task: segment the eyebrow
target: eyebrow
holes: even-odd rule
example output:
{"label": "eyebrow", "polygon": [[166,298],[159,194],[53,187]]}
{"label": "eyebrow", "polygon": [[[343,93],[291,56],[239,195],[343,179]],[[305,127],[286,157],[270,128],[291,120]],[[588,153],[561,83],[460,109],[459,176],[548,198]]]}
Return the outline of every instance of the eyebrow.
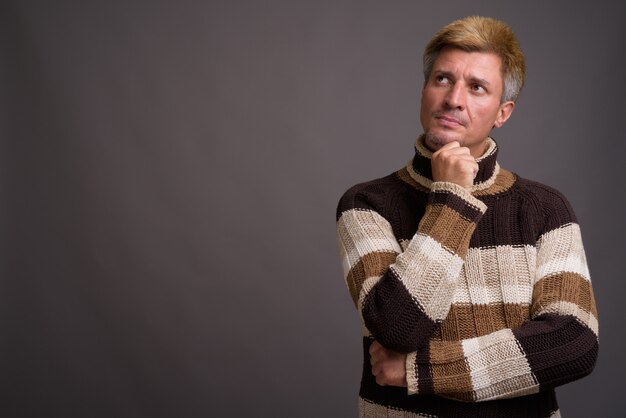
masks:
{"label": "eyebrow", "polygon": [[489,86],[490,84],[490,82],[485,79],[476,77],[471,77],[470,80],[472,82],[478,84]]}
{"label": "eyebrow", "polygon": [[[483,78],[477,77],[470,77],[469,81],[472,83],[480,84],[482,85],[489,86],[491,83],[487,80]],[[455,79],[454,75],[450,72],[445,70],[435,70],[432,72],[436,75],[444,76],[450,78]]]}

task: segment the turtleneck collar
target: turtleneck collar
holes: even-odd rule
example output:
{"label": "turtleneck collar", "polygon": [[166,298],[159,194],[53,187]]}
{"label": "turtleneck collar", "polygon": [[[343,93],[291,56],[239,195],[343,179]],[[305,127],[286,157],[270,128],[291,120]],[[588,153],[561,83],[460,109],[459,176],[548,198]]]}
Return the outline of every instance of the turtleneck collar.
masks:
{"label": "turtleneck collar", "polygon": [[[479,166],[478,174],[474,180],[474,184],[470,191],[473,192],[484,190],[493,185],[500,170],[500,167],[496,160],[498,150],[496,142],[491,137],[487,139],[488,146],[483,155],[476,160]],[[411,177],[417,182],[430,190],[433,181],[432,178],[431,159],[433,152],[426,148],[423,142],[423,135],[417,139],[415,146],[415,155],[412,161],[409,162],[406,167]]]}

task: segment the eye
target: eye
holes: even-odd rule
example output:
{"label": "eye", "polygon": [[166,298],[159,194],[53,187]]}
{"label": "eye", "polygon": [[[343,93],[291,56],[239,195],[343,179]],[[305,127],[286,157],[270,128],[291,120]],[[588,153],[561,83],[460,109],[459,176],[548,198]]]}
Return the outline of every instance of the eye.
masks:
{"label": "eye", "polygon": [[443,75],[436,75],[435,77],[435,81],[440,84],[446,84],[450,82],[449,78],[447,76]]}
{"label": "eye", "polygon": [[485,93],[486,91],[486,90],[483,85],[477,84],[473,84],[471,87],[472,91],[478,93]]}

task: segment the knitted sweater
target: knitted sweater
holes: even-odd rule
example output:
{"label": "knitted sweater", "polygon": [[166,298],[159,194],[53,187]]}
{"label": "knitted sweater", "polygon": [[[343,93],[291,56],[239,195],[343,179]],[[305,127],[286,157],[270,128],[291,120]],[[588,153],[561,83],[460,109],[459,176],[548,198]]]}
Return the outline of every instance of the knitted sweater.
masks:
{"label": "knitted sweater", "polygon": [[[359,400],[361,417],[560,417],[554,388],[589,374],[593,369],[598,351],[598,330],[597,313],[579,227],[571,206],[559,192],[547,186],[521,178],[497,165],[497,144],[489,138],[489,148],[478,161],[479,171],[471,190],[446,182],[432,182],[430,152],[418,139],[415,158],[404,168],[388,176],[352,187],[341,198],[337,211],[337,226],[341,260],[350,295],[360,315],[363,334],[364,361]],[[371,372],[368,349],[374,339],[391,350],[406,353],[407,388],[379,386]]]}

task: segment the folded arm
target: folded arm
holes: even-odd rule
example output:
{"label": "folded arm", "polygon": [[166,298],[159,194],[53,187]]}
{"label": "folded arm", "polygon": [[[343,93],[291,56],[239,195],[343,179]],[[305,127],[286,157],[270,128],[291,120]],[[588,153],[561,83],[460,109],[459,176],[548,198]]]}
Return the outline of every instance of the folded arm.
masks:
{"label": "folded arm", "polygon": [[386,219],[376,211],[362,195],[347,193],[339,204],[337,229],[342,263],[346,280],[353,300],[362,317],[366,335],[371,335],[385,347],[400,352],[412,352],[424,346],[440,322],[447,316],[471,236],[486,207],[482,202],[475,198],[463,187],[447,182],[434,182],[430,193],[427,206],[416,233],[403,249],[394,235],[392,227]]}
{"label": "folded arm", "polygon": [[533,288],[531,320],[514,329],[504,329],[479,337],[457,341],[431,341],[427,347],[409,354],[406,358],[407,387],[410,394],[434,394],[465,401],[480,401],[521,396],[556,387],[582,377],[590,373],[594,367],[598,351],[598,325],[596,308],[578,225],[574,223],[567,223],[542,235],[538,242],[536,279]]}

